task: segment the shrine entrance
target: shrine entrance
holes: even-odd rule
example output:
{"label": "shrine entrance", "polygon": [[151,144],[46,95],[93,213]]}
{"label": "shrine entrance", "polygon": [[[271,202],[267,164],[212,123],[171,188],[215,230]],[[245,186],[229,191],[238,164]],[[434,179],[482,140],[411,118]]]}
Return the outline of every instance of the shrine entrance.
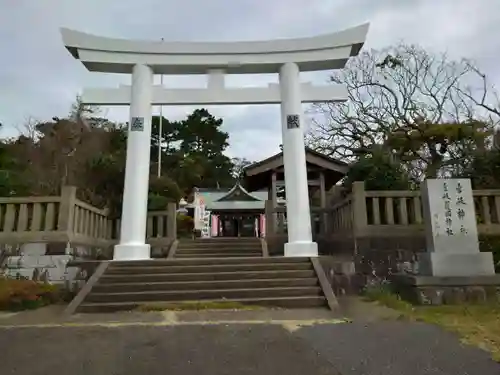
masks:
{"label": "shrine entrance", "polygon": [[218,215],[219,220],[218,237],[260,237],[259,219],[259,215],[251,214],[245,215],[223,214]]}

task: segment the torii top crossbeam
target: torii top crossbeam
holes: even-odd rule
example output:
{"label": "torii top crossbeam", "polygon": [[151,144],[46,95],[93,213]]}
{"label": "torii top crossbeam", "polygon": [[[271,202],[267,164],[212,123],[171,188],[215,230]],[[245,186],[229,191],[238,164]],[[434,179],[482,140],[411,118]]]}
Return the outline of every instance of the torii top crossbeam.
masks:
{"label": "torii top crossbeam", "polygon": [[229,74],[250,74],[277,73],[284,63],[296,63],[301,71],[311,71],[340,69],[344,67],[349,57],[357,55],[364,43],[370,24],[364,24],[359,26],[338,32],[314,37],[293,39],[280,39],[268,41],[220,42],[179,42],[139,41],[101,37],[64,28],[61,32],[65,46],[75,58],[81,60],[88,70],[93,71],[113,73],[131,73],[134,65],[143,64],[150,66],[155,74],[206,74],[209,70],[220,69]]}

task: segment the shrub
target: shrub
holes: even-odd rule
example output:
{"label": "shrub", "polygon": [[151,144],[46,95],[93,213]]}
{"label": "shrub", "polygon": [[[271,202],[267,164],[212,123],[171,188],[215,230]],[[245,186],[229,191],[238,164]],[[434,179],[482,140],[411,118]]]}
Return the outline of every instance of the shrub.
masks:
{"label": "shrub", "polygon": [[479,238],[479,247],[482,252],[492,252],[494,260],[496,272],[500,274],[500,236],[486,235],[480,235]]}
{"label": "shrub", "polygon": [[159,211],[166,210],[169,202],[171,202],[172,201],[168,198],[164,196],[157,194],[153,193],[149,193],[148,198],[148,210],[155,211]]}
{"label": "shrub", "polygon": [[378,151],[371,154],[364,155],[357,160],[350,168],[343,182],[344,187],[351,189],[353,182],[360,181],[364,181],[366,190],[411,190],[411,186],[410,177],[401,164],[394,162],[386,153]]}
{"label": "shrub", "polygon": [[0,280],[0,310],[4,310],[17,311],[21,310],[34,309],[57,302],[59,299],[59,290],[56,286],[46,283],[42,283],[31,280],[23,279],[11,279],[2,277]]}
{"label": "shrub", "polygon": [[369,301],[376,301],[387,307],[392,308],[398,310],[411,310],[412,308],[411,304],[407,302],[402,300],[400,296],[394,293],[393,293],[391,285],[388,281],[384,281],[379,283],[371,283],[367,285],[363,291],[363,296]]}
{"label": "shrub", "polygon": [[182,214],[178,214],[177,217],[177,232],[180,237],[188,237],[192,236],[194,225],[194,221],[192,217]]}

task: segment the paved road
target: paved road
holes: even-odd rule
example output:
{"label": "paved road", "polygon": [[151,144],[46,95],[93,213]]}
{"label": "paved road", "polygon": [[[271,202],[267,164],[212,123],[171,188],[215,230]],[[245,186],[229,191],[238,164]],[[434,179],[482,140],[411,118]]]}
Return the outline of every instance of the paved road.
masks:
{"label": "paved road", "polygon": [[139,374],[200,375],[250,374],[269,375],[314,375],[318,374],[347,375],[496,375],[500,374],[500,365],[490,360],[487,354],[477,349],[462,346],[455,337],[434,327],[418,323],[389,321],[372,323],[322,324],[290,330],[278,325],[252,324],[157,326],[18,328],[0,328],[0,346],[2,350],[0,374],[39,375],[62,373],[78,375],[135,375]]}

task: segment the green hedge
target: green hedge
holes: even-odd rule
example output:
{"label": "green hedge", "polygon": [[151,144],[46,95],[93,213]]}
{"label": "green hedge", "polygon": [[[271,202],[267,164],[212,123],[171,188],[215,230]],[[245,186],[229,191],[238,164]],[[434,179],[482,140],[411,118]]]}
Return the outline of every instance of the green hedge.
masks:
{"label": "green hedge", "polygon": [[479,244],[481,252],[492,252],[494,258],[496,273],[500,273],[500,236],[486,235],[479,235]]}

